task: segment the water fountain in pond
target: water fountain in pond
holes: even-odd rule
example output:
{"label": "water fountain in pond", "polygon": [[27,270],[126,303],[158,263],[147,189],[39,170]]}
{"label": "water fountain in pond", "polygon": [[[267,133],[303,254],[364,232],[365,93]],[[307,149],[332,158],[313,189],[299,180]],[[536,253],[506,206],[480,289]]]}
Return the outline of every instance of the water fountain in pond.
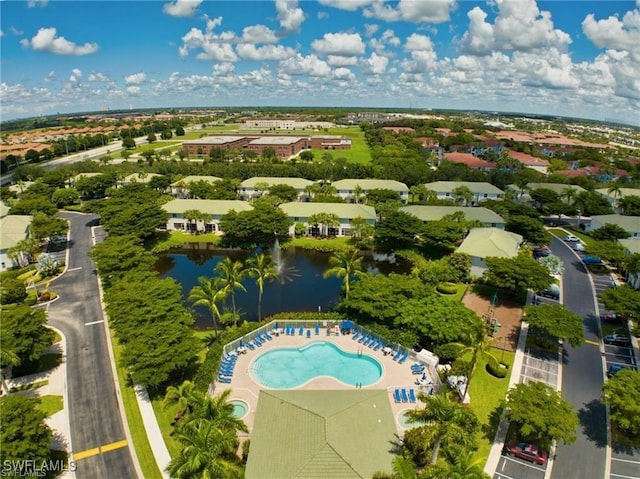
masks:
{"label": "water fountain in pond", "polygon": [[276,234],[274,243],[271,249],[272,259],[279,278],[280,283],[284,284],[286,282],[292,282],[294,278],[300,276],[296,268],[292,266],[288,266],[278,239]]}

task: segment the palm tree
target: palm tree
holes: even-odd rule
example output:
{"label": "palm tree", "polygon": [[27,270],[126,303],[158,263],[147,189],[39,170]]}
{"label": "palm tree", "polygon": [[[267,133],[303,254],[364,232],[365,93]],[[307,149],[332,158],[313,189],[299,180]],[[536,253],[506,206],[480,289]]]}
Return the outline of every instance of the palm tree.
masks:
{"label": "palm tree", "polygon": [[250,258],[247,263],[248,265],[248,274],[255,279],[258,289],[258,320],[262,321],[261,306],[262,298],[265,282],[278,279],[278,272],[274,265],[272,257],[264,254],[265,253],[261,253],[254,258]]}
{"label": "palm tree", "polygon": [[362,262],[363,258],[355,248],[349,251],[338,251],[330,258],[329,263],[331,267],[324,272],[323,277],[335,276],[339,278],[343,278],[343,283],[345,287],[346,299],[348,299],[350,290],[350,280],[352,276],[360,277],[366,274],[362,270]]}
{"label": "palm tree", "polygon": [[239,459],[235,453],[238,441],[235,431],[231,429],[220,429],[213,422],[206,420],[201,420],[185,424],[173,432],[173,437],[184,446],[180,454],[172,459],[167,470],[171,477],[178,479],[239,479],[243,477],[243,469]]}
{"label": "palm tree", "polygon": [[607,190],[608,194],[614,198],[614,205],[618,206],[616,205],[617,202],[622,195],[622,187],[620,183],[616,182],[611,185]]}
{"label": "palm tree", "polygon": [[192,396],[192,412],[184,423],[203,421],[209,421],[217,427],[221,429],[244,432],[248,432],[248,428],[242,419],[237,418],[234,414],[234,405],[228,401],[232,390],[228,389],[216,396],[209,396],[203,393],[198,392]]}
{"label": "palm tree", "polygon": [[569,186],[562,191],[561,197],[565,199],[570,206],[576,199],[578,194],[578,190],[575,187]]}
{"label": "palm tree", "polygon": [[164,410],[165,409],[173,405],[178,406],[174,419],[174,423],[183,417],[184,415],[192,412],[196,392],[194,383],[187,380],[177,387],[173,386],[168,387],[165,394],[162,405]]}
{"label": "palm tree", "polygon": [[424,474],[424,479],[490,479],[484,472],[482,459],[474,459],[474,453],[463,449],[459,446],[451,446],[444,451],[445,460],[441,460],[434,466],[427,468]]}
{"label": "palm tree", "polygon": [[396,456],[393,460],[392,464],[393,468],[393,479],[417,479],[416,467],[411,459],[405,456]]}
{"label": "palm tree", "polygon": [[364,193],[363,189],[358,183],[354,188],[353,198],[355,203],[358,204],[360,203]]}
{"label": "palm tree", "polygon": [[238,261],[239,260],[233,261],[230,257],[226,257],[216,266],[215,271],[218,275],[216,279],[216,283],[225,293],[225,297],[230,295],[232,300],[232,310],[234,317],[234,325],[237,324],[235,297],[235,290],[238,289],[246,293],[246,289],[242,283],[242,280],[246,277],[247,271],[243,266],[242,262]]}
{"label": "palm tree", "polygon": [[474,443],[474,433],[478,426],[478,420],[474,413],[459,403],[454,401],[446,394],[440,394],[433,396],[428,396],[420,393],[417,398],[424,404],[424,408],[411,410],[406,413],[408,419],[414,422],[425,422],[425,442],[424,446],[425,452],[431,449],[431,465],[437,464],[439,453],[441,447],[457,444],[467,447]]}
{"label": "palm tree", "polygon": [[218,305],[219,302],[224,300],[227,296],[227,291],[219,287],[218,278],[212,278],[198,277],[199,286],[194,286],[189,293],[187,300],[195,306],[205,306],[209,309],[211,313],[215,331],[216,331],[216,338],[218,335],[218,322],[221,318],[221,314]]}

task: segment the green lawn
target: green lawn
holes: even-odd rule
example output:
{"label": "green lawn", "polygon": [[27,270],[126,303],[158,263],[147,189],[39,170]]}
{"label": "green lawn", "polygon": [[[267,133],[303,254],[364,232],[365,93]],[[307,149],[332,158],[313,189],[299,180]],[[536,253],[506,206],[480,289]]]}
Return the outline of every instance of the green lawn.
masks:
{"label": "green lawn", "polygon": [[454,294],[444,294],[437,291],[436,290],[437,294],[452,300],[453,301],[461,301],[468,288],[468,285],[464,284],[456,284],[457,290],[458,291]]}
{"label": "green lawn", "polygon": [[63,397],[58,395],[46,395],[40,397],[41,402],[40,409],[49,417],[63,409]]}
{"label": "green lawn", "polygon": [[286,243],[288,247],[297,247],[319,251],[325,251],[327,252],[338,251],[350,250],[353,246],[347,237],[335,237],[319,239],[308,237],[297,237]]}
{"label": "green lawn", "polygon": [[182,447],[179,442],[174,439],[171,435],[173,428],[172,423],[177,410],[177,405],[173,405],[164,409],[162,403],[163,398],[156,398],[152,400],[152,404],[160,429],[162,435],[170,455],[172,458],[178,456],[182,449]]}
{"label": "green lawn", "polygon": [[481,357],[469,385],[469,395],[471,400],[469,407],[477,416],[481,424],[482,429],[478,436],[478,443],[479,447],[475,454],[475,458],[481,459],[486,462],[495,435],[497,424],[491,424],[490,416],[506,396],[512,367],[515,356],[513,352],[503,351],[496,348],[491,348],[492,354],[500,361],[508,365],[509,369],[506,378],[497,378],[489,374],[486,370],[486,357]]}
{"label": "green lawn", "polygon": [[200,234],[196,235],[180,231],[174,231],[158,235],[158,239],[152,247],[152,253],[159,253],[174,248],[179,248],[188,243],[210,243],[215,245],[220,243],[222,237],[213,233]]}
{"label": "green lawn", "polygon": [[[167,141],[159,141],[149,144],[144,144],[132,149],[128,150],[130,154],[139,154],[145,151],[161,149],[175,145],[181,144],[181,141],[174,141],[171,140]],[[122,157],[122,152],[126,150],[121,150],[119,153],[119,157]]]}
{"label": "green lawn", "polygon": [[571,227],[565,228],[552,228],[548,229],[549,232],[558,237],[562,239],[568,234],[572,234],[580,239],[584,243],[586,247],[592,246],[597,241],[587,235],[581,230]]}
{"label": "green lawn", "polygon": [[39,388],[48,384],[50,380],[41,380],[43,381],[38,381],[33,383],[27,384],[20,386],[12,387],[9,392],[17,392],[30,390]]}
{"label": "green lawn", "polygon": [[134,448],[142,470],[143,476],[147,479],[163,479],[159,470],[150,446],[148,440],[138,405],[135,392],[128,380],[127,370],[120,365],[121,347],[112,333],[111,338],[114,353],[114,357],[117,367],[117,373],[124,407]]}

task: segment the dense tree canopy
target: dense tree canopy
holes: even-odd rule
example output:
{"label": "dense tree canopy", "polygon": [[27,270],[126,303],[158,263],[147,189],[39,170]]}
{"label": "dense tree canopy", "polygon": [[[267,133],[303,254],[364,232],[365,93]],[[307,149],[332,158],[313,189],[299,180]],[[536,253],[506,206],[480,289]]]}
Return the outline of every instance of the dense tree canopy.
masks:
{"label": "dense tree canopy", "polygon": [[133,271],[149,271],[155,262],[156,258],[143,247],[139,238],[133,235],[127,236],[119,236],[107,237],[105,240],[95,245],[89,255],[94,259],[103,279],[104,286],[109,286],[126,274]]}
{"label": "dense tree canopy", "polygon": [[505,230],[522,235],[527,242],[537,245],[548,245],[551,241],[552,238],[550,233],[545,229],[543,224],[540,220],[532,218],[528,216],[518,215],[514,215],[509,217],[505,224]]}
{"label": "dense tree canopy", "polygon": [[633,438],[637,441],[640,439],[640,372],[628,369],[624,369],[619,371],[605,383],[603,387],[604,401],[610,408],[610,412],[612,421]]}
{"label": "dense tree canopy", "polygon": [[224,243],[231,246],[250,247],[258,245],[269,246],[273,244],[275,232],[279,238],[287,238],[289,233],[289,219],[282,210],[265,202],[256,201],[252,210],[237,212],[233,210],[222,217],[220,223],[221,230],[225,232]]}
{"label": "dense tree canopy", "polygon": [[0,342],[5,345],[10,345],[11,349],[18,357],[21,364],[27,364],[32,363],[38,359],[46,349],[50,347],[56,334],[50,329],[45,326],[47,320],[45,311],[40,308],[31,308],[23,303],[13,308],[7,309],[0,314],[0,332],[1,338]]}
{"label": "dense tree canopy", "polygon": [[576,441],[576,429],[579,423],[578,417],[572,406],[563,398],[561,394],[545,383],[534,381],[527,383],[519,383],[513,388],[508,391],[505,406],[504,414],[517,428],[519,436],[523,441],[530,442],[548,450],[553,439],[568,444]]}
{"label": "dense tree canopy", "polygon": [[524,253],[520,253],[514,258],[507,258],[489,257],[484,260],[488,268],[485,274],[485,278],[488,283],[499,288],[504,289],[514,294],[525,291],[530,288],[536,291],[542,291],[549,287],[552,283],[553,279],[550,275],[547,268],[536,261],[530,256]]}
{"label": "dense tree canopy", "polygon": [[624,316],[631,319],[640,320],[640,291],[636,291],[628,285],[625,284],[617,288],[608,288],[603,292],[598,294],[605,306],[607,310]]}
{"label": "dense tree canopy", "polygon": [[632,236],[623,228],[615,224],[607,223],[605,225],[592,231],[591,232],[592,237],[597,240],[604,241],[614,241],[618,239],[629,238],[627,237]]}
{"label": "dense tree canopy", "polygon": [[545,304],[537,306],[526,306],[524,309],[524,315],[523,319],[527,321],[532,329],[543,334],[568,341],[572,347],[579,347],[584,341],[584,335],[583,318],[577,314],[570,311],[563,305],[553,304]]}
{"label": "dense tree canopy", "polygon": [[424,231],[424,224],[415,216],[402,211],[394,211],[383,217],[381,221],[375,225],[375,237],[377,245],[383,250],[390,251],[401,249],[411,246],[415,242],[417,237]]}
{"label": "dense tree canopy", "polygon": [[29,228],[31,233],[32,237],[41,241],[47,238],[59,236],[66,236],[69,229],[69,223],[65,220],[57,216],[50,216],[43,213],[36,213],[33,217]]}

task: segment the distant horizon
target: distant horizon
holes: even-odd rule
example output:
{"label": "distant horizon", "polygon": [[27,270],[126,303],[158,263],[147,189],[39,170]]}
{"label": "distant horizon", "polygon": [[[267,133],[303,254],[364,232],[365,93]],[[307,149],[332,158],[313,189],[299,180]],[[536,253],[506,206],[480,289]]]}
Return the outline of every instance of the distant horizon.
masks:
{"label": "distant horizon", "polygon": [[386,108],[521,112],[528,115],[557,116],[640,126],[640,1],[579,2],[568,0],[427,0],[179,0],[115,2],[102,0],[79,2],[56,0],[0,1],[0,39],[2,50],[0,101],[3,120],[93,111],[159,108],[171,103],[193,108],[212,103],[232,108],[301,107]]}

